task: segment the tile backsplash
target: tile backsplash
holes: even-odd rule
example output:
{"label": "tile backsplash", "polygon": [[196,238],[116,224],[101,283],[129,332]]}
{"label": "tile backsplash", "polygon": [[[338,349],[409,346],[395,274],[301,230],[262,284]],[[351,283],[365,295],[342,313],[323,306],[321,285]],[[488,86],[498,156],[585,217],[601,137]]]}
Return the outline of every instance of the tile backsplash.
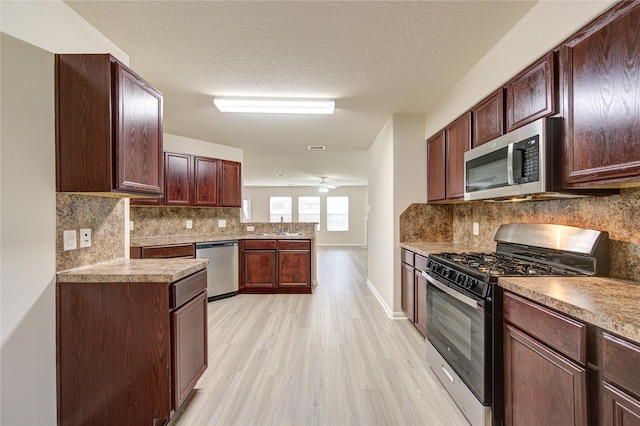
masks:
{"label": "tile backsplash", "polygon": [[[493,239],[499,226],[506,223],[551,223],[608,231],[610,240],[610,276],[640,281],[640,188],[621,189],[620,195],[574,199],[503,203],[483,202],[471,202],[450,205],[452,217],[452,238],[447,241],[472,246],[484,251],[493,251],[497,247]],[[441,206],[433,205],[420,204],[411,206],[401,216],[400,241],[441,241],[443,226],[449,219],[444,210],[434,210]],[[474,222],[479,223],[479,236],[474,236],[472,232]],[[409,220],[405,218],[418,218]]]}
{"label": "tile backsplash", "polygon": [[[124,257],[124,234],[125,200],[118,198],[110,198],[76,194],[56,193],[56,268],[57,272],[114,260]],[[63,230],[76,230],[78,234],[80,228],[92,228],[92,243],[91,247],[67,251],[63,251]]]}
{"label": "tile backsplash", "polygon": [[[241,209],[237,208],[206,208],[184,207],[145,207],[131,206],[130,211],[130,220],[134,222],[134,227],[130,234],[131,238],[141,238],[177,235],[181,236],[200,235],[235,235],[246,229],[240,222]],[[226,220],[226,227],[218,227],[218,220]],[[186,228],[186,220],[192,221],[192,228]]]}

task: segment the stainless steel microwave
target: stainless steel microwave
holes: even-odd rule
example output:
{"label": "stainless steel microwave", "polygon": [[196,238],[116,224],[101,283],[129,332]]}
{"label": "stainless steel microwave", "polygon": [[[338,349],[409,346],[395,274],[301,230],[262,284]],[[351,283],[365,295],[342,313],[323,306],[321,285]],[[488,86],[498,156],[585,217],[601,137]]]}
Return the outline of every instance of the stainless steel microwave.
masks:
{"label": "stainless steel microwave", "polygon": [[609,190],[566,190],[562,188],[561,148],[562,140],[562,118],[542,118],[468,151],[464,155],[464,179],[465,185],[464,200],[492,200],[501,201],[582,197],[586,195],[607,195],[617,192]]}

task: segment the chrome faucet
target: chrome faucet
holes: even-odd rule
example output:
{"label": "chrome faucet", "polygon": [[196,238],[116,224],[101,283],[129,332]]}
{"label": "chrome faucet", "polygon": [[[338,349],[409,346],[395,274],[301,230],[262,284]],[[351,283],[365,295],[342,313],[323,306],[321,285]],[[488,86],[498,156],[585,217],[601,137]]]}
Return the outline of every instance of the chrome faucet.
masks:
{"label": "chrome faucet", "polygon": [[284,233],[283,227],[284,225],[284,220],[282,215],[280,218],[280,233]]}

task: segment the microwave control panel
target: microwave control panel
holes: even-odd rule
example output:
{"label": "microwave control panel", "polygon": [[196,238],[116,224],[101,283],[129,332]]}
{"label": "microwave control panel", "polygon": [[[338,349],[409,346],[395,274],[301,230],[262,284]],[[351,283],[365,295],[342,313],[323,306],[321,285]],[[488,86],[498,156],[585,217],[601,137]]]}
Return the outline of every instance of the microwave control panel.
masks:
{"label": "microwave control panel", "polygon": [[529,138],[514,144],[514,181],[519,184],[539,181],[539,166],[540,162],[539,143],[539,136],[534,136],[536,137]]}

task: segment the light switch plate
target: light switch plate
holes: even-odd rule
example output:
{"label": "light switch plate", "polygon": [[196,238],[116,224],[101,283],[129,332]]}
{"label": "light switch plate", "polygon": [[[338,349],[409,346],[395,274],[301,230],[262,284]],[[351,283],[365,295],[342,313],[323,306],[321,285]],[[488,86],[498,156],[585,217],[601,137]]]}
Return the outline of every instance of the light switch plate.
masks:
{"label": "light switch plate", "polygon": [[134,221],[130,221],[129,224],[129,230],[132,231],[134,230]]}
{"label": "light switch plate", "polygon": [[193,227],[192,220],[186,220],[186,227],[187,229],[191,229]]}
{"label": "light switch plate", "polygon": [[478,236],[479,234],[479,223],[475,222],[473,224],[473,235]]}
{"label": "light switch plate", "polygon": [[222,228],[225,227],[226,227],[226,220],[218,220],[218,227]]}
{"label": "light switch plate", "polygon": [[82,248],[91,247],[91,229],[89,228],[81,228],[80,231],[80,240],[79,247]]}
{"label": "light switch plate", "polygon": [[246,228],[247,232],[253,232],[254,230],[254,226],[247,226]]}
{"label": "light switch plate", "polygon": [[77,241],[76,230],[67,230],[63,231],[63,247],[64,251],[75,250],[77,247]]}

